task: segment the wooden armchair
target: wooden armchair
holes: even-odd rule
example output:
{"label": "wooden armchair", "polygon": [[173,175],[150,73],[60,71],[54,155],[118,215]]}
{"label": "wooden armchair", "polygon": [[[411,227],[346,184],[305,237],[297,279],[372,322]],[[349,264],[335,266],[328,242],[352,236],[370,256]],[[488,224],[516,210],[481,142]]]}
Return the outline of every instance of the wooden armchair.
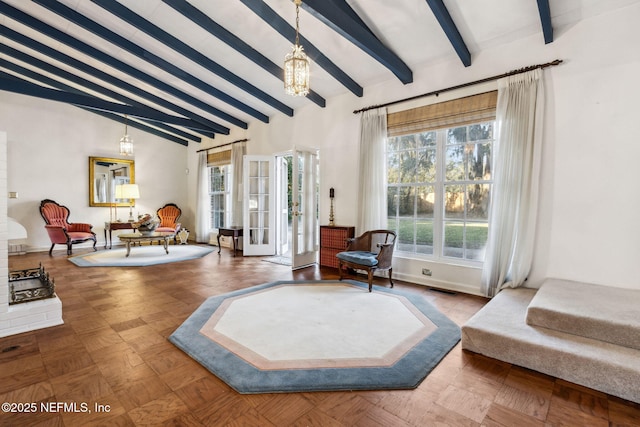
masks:
{"label": "wooden armchair", "polygon": [[[172,203],[168,203],[164,205],[164,206],[157,210],[157,215],[160,221],[160,223],[155,231],[158,232],[171,232],[177,234],[181,227],[181,223],[177,222],[181,215],[181,210],[176,204]],[[176,238],[174,235],[174,243],[176,242]]]}
{"label": "wooden armchair", "polygon": [[389,230],[372,230],[364,233],[360,236],[350,240],[346,250],[337,254],[339,265],[339,280],[343,279],[344,268],[347,267],[358,270],[365,270],[368,274],[369,293],[372,291],[372,287],[373,275],[375,271],[388,271],[390,285],[393,287],[392,276],[392,259],[396,236],[396,232]]}
{"label": "wooden armchair", "polygon": [[70,212],[68,208],[50,199],[41,200],[40,209],[40,213],[46,223],[45,228],[48,234],[52,244],[48,254],[51,255],[55,244],[65,244],[67,247],[67,255],[72,255],[72,245],[90,240],[93,240],[93,248],[96,252],[96,235],[92,230],[93,225],[85,223],[69,223],[68,220]]}

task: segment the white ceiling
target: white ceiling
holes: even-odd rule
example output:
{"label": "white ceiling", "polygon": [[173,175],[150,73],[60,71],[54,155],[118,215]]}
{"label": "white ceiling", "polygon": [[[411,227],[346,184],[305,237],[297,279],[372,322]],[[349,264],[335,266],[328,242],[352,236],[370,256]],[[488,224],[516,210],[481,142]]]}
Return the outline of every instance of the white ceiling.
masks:
{"label": "white ceiling", "polygon": [[[1,7],[11,6],[156,78],[245,123],[257,118],[199,89],[140,57],[135,56],[37,3],[62,4],[118,34],[148,52],[157,56],[269,118],[284,113],[233,84],[112,14],[90,0],[33,1],[8,0],[0,2]],[[376,37],[412,70],[440,61],[454,59],[465,68],[426,0],[323,0],[329,3],[347,3]],[[312,103],[309,99],[289,97],[284,93],[282,81],[160,0],[122,0],[118,2],[293,110]],[[443,0],[444,4],[471,55],[471,68],[474,56],[483,50],[519,38],[539,35],[540,43],[544,43],[538,2],[534,0],[508,0],[461,1]],[[396,78],[392,71],[310,13],[310,6],[303,4],[300,13],[300,33],[364,90],[375,83]],[[190,4],[281,68],[284,56],[291,50],[291,43],[240,0],[187,0]],[[196,114],[229,128],[237,125],[124,72],[110,66],[13,19],[6,11],[0,14],[0,25],[44,44]],[[636,2],[640,0],[549,0],[554,37],[558,37],[569,27],[582,19]],[[182,117],[182,113],[156,103],[61,62],[0,34],[0,43],[115,91],[163,112]],[[312,62],[312,90],[326,100],[351,91],[318,65]],[[0,58],[80,89],[93,96],[119,103],[123,102],[98,93],[68,79],[59,77],[3,51]],[[291,0],[261,0],[291,26],[295,25],[295,6]],[[2,71],[44,86],[48,85],[3,66]]]}

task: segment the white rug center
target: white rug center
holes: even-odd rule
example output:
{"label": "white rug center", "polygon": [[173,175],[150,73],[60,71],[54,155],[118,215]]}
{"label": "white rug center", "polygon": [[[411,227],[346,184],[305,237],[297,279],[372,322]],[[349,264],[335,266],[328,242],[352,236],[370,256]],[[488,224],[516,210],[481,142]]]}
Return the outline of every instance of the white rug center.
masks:
{"label": "white rug center", "polygon": [[288,361],[301,361],[301,367],[305,362],[323,360],[322,365],[344,365],[346,359],[370,359],[373,365],[387,365],[396,360],[435,329],[435,325],[403,297],[384,293],[368,292],[362,288],[340,283],[319,285],[296,284],[280,286],[226,300],[203,327],[201,332],[252,363]]}

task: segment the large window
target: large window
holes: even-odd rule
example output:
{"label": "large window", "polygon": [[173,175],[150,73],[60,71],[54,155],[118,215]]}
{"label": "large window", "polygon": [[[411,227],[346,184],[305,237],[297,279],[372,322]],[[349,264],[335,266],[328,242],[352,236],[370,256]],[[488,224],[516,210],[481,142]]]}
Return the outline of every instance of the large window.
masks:
{"label": "large window", "polygon": [[[486,120],[470,121],[468,113],[463,124],[455,123],[447,127],[441,127],[443,118],[439,116],[435,126],[429,126],[430,122],[419,123],[415,115],[403,114],[411,119],[410,127],[399,130],[398,120],[391,122],[395,128],[390,133],[387,144],[388,172],[388,227],[398,233],[396,251],[424,255],[432,258],[476,262],[482,262],[488,233],[488,211],[493,181],[491,171],[495,124],[492,117],[495,113],[495,103],[493,103],[493,111],[482,116]],[[448,108],[446,116],[444,120],[450,120],[452,108]]]}
{"label": "large window", "polygon": [[210,217],[210,228],[215,229],[227,226],[229,219],[229,189],[230,165],[223,166],[212,166],[208,167],[209,175]]}

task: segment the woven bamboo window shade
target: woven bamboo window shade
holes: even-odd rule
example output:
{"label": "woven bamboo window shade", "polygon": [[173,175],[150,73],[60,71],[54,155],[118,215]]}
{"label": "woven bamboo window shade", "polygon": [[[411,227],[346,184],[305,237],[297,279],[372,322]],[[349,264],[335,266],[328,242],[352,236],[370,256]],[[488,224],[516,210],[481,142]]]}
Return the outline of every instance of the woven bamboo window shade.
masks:
{"label": "woven bamboo window shade", "polygon": [[207,154],[207,166],[222,166],[226,165],[231,164],[231,150],[226,150]]}
{"label": "woven bamboo window shade", "polygon": [[429,131],[437,129],[453,127],[488,121],[495,120],[497,97],[497,91],[489,92],[411,109],[389,114],[387,120],[388,136],[392,137]]}

